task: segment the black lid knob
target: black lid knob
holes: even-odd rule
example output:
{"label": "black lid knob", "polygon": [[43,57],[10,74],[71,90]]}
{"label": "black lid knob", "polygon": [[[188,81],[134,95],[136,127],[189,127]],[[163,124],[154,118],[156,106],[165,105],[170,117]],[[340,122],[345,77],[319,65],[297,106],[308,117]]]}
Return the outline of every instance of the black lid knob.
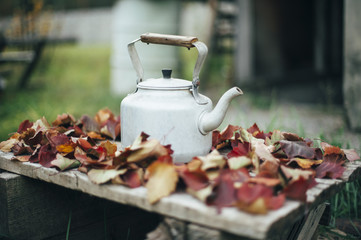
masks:
{"label": "black lid knob", "polygon": [[167,79],[171,78],[172,69],[164,69],[162,70],[163,78]]}

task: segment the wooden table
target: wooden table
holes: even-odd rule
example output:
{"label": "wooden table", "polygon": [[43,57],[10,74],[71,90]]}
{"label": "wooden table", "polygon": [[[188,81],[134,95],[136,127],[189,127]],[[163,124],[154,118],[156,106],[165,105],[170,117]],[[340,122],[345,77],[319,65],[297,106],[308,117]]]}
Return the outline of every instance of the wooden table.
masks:
{"label": "wooden table", "polygon": [[[74,170],[63,172],[59,172],[55,169],[49,168],[45,168],[40,165],[35,163],[12,161],[13,154],[0,152],[0,169],[15,173],[32,178],[59,185],[69,189],[80,191],[95,196],[113,201],[121,204],[133,206],[147,211],[154,212],[182,223],[187,223],[188,228],[197,231],[211,232],[215,235],[214,239],[233,239],[239,237],[257,239],[285,238],[306,239],[310,238],[314,232],[324,209],[323,203],[344,187],[347,182],[353,181],[359,177],[361,172],[361,162],[358,161],[346,163],[346,170],[341,179],[315,179],[319,183],[313,188],[308,190],[307,195],[307,203],[302,203],[298,201],[287,200],[282,208],[272,211],[265,215],[254,215],[243,212],[231,207],[222,209],[221,214],[217,213],[216,208],[208,206],[186,193],[175,193],[168,197],[161,199],[158,203],[151,205],[147,200],[146,193],[146,189],[142,187],[131,189],[123,186],[110,184],[100,185],[93,184],[84,173]],[[298,230],[295,230],[294,226],[298,226]]]}

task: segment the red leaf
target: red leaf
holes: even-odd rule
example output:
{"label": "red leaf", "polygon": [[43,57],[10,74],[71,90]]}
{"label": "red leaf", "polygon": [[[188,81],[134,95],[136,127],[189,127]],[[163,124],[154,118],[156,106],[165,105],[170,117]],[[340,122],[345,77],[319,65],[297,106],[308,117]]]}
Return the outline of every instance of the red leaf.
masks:
{"label": "red leaf", "polygon": [[21,122],[19,126],[17,131],[18,133],[22,133],[22,132],[27,130],[27,129],[32,127],[33,125],[33,123],[28,120],[23,120],[25,121]]}
{"label": "red leaf", "polygon": [[38,158],[39,162],[42,166],[50,168],[50,167],[54,167],[53,166],[51,163],[56,157],[56,150],[53,149],[50,145],[51,144],[47,144],[42,146],[39,151]]}
{"label": "red leaf", "polygon": [[220,132],[218,130],[214,130],[212,133],[212,147],[216,148],[216,147],[220,142]]}
{"label": "red leaf", "polygon": [[302,201],[306,201],[307,197],[306,193],[308,189],[316,185],[317,184],[313,178],[306,180],[302,177],[301,176],[298,180],[293,182],[284,188],[284,192],[287,197],[293,199]]}
{"label": "red leaf", "polygon": [[266,139],[266,137],[270,137],[272,134],[272,132],[270,132],[266,134],[262,131],[261,132],[257,124],[255,122],[254,125],[247,129],[248,132],[252,134],[255,138],[262,139]]}
{"label": "red leaf", "polygon": [[345,170],[345,168],[339,163],[332,161],[325,161],[319,165],[316,169],[316,176],[317,178],[321,178],[328,177],[332,179],[340,178]]}
{"label": "red leaf", "polygon": [[234,134],[235,131],[239,130],[239,127],[237,126],[229,125],[221,132],[220,133],[220,142],[228,140],[232,138]]}
{"label": "red leaf", "polygon": [[231,152],[228,153],[227,156],[229,158],[241,156],[247,156],[251,149],[250,143],[246,142],[242,143],[241,142],[237,142],[237,146],[234,146]]}
{"label": "red leaf", "polygon": [[267,198],[265,199],[268,210],[269,209],[275,210],[281,208],[284,204],[286,196],[283,193],[276,196],[271,196],[273,197]]}
{"label": "red leaf", "polygon": [[270,188],[261,184],[253,184],[245,183],[238,189],[237,194],[237,196],[238,200],[246,204],[250,204],[260,197],[267,198],[272,197],[274,191]]}
{"label": "red leaf", "polygon": [[139,171],[129,170],[122,176],[123,181],[127,184],[126,185],[130,187],[130,188],[134,188],[138,187],[142,185],[142,181],[141,177],[138,172]]}
{"label": "red leaf", "polygon": [[236,201],[236,190],[234,186],[234,182],[243,182],[249,178],[248,171],[245,169],[233,170],[225,169],[221,170],[220,174],[215,181],[213,191],[211,195],[207,199],[207,204],[216,206],[219,210],[220,208],[233,205]]}
{"label": "red leaf", "polygon": [[205,172],[203,171],[198,170],[194,171],[189,171],[187,168],[180,172],[178,168],[178,172],[182,180],[183,180],[187,187],[197,191],[206,187],[209,185],[209,180]]}

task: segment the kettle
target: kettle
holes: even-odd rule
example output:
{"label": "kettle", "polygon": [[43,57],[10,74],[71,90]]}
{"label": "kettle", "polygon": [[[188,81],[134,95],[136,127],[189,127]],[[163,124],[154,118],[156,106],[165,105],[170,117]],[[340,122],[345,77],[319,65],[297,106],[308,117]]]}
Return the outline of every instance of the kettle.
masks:
{"label": "kettle", "polygon": [[[121,143],[123,148],[128,146],[143,132],[158,140],[164,145],[170,144],[173,151],[173,158],[175,163],[182,163],[190,161],[193,157],[205,155],[209,153],[212,143],[212,130],[216,129],[222,122],[229,105],[232,99],[237,96],[243,94],[239,87],[234,87],[224,93],[214,109],[211,100],[207,97],[198,93],[198,88],[200,83],[199,76],[200,71],[206,57],[208,51],[207,46],[195,37],[149,33],[145,33],[135,40],[128,44],[128,50],[132,63],[137,75],[137,86],[135,92],[130,94],[123,99],[120,106],[121,114]],[[163,78],[157,78],[143,79],[143,69],[134,44],[139,41],[149,44],[158,44],[178,46],[189,48],[195,47],[198,51],[198,57],[194,68],[192,81],[173,78],[171,69],[162,69]]]}

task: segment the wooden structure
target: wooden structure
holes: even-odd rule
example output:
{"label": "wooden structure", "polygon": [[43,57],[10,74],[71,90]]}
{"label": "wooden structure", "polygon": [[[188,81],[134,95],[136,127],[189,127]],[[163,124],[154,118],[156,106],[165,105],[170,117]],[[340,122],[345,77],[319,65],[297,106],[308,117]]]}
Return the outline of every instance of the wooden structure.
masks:
{"label": "wooden structure", "polygon": [[[123,186],[107,184],[103,185],[92,184],[86,175],[76,170],[61,172],[51,168],[45,168],[35,163],[12,161],[13,153],[0,153],[0,169],[61,186],[68,189],[80,191],[97,197],[158,214],[166,217],[156,230],[158,230],[167,225],[173,238],[180,239],[233,239],[237,237],[259,239],[306,239],[312,236],[324,208],[322,203],[344,187],[346,182],[355,180],[361,174],[361,162],[351,162],[346,164],[347,169],[340,180],[324,179],[317,179],[318,184],[307,192],[307,204],[296,201],[287,200],[282,208],[272,211],[265,215],[252,215],[233,208],[225,208],[218,214],[216,209],[208,206],[186,193],[175,193],[168,197],[162,199],[152,206],[147,200],[146,189],[142,187],[131,189]],[[48,208],[43,211],[53,211]],[[128,219],[128,215],[122,217]],[[177,237],[173,236],[176,232]]]}

